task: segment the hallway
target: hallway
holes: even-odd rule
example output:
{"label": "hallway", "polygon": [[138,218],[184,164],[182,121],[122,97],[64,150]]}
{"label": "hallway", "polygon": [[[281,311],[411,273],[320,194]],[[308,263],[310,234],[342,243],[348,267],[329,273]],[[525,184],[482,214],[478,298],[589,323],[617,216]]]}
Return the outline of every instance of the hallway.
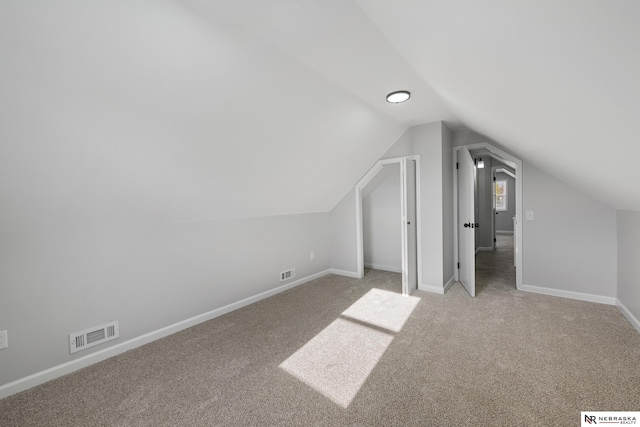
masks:
{"label": "hallway", "polygon": [[514,266],[514,247],[513,243],[514,239],[513,235],[496,234],[496,251],[479,251],[476,255],[476,294],[481,293],[489,287],[493,289],[512,290],[516,290],[516,270]]}

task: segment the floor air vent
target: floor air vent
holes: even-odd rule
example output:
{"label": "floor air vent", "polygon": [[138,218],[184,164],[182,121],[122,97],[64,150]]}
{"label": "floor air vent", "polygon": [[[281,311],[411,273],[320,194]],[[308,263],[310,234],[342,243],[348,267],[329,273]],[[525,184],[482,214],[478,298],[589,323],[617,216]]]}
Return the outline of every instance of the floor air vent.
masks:
{"label": "floor air vent", "polygon": [[70,352],[74,353],[117,338],[119,337],[119,328],[118,321],[108,323],[103,325],[88,329],[78,333],[74,333],[70,334]]}
{"label": "floor air vent", "polygon": [[288,280],[294,277],[295,277],[295,269],[291,269],[280,273],[282,274],[281,275],[280,279],[281,283],[283,281]]}

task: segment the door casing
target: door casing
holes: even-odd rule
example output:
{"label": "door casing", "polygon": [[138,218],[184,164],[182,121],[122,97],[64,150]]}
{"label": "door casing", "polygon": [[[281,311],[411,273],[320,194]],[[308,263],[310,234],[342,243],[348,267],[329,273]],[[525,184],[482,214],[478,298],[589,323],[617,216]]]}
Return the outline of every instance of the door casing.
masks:
{"label": "door casing", "polygon": [[[420,155],[409,156],[379,160],[363,177],[355,186],[356,210],[356,277],[360,278],[364,278],[364,254],[363,233],[362,198],[362,191],[367,184],[381,171],[384,166],[394,164],[400,164],[401,182],[405,180],[407,166],[406,162],[410,160],[415,161],[415,199],[416,221],[415,228],[408,229],[415,231],[417,270],[417,285],[419,289],[422,282],[422,269],[421,220],[420,175]],[[399,224],[402,228],[402,266],[410,265],[408,257],[410,255],[406,249],[408,240],[407,238],[406,213],[404,209],[399,218]],[[403,269],[403,294],[408,295],[409,291],[407,287],[410,274]],[[403,203],[407,200],[407,185],[402,185],[400,190]]]}

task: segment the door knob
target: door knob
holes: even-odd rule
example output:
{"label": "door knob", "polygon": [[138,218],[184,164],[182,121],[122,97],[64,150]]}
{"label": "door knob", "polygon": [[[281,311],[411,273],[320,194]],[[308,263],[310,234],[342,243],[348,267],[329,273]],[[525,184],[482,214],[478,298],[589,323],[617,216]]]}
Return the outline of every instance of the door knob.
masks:
{"label": "door knob", "polygon": [[479,227],[479,223],[465,223],[464,226],[466,228],[477,228]]}

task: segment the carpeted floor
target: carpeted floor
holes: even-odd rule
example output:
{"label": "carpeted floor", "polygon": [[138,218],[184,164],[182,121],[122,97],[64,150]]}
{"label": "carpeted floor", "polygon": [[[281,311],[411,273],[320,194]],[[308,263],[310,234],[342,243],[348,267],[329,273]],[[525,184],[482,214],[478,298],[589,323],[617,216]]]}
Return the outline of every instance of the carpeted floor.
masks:
{"label": "carpeted floor", "polygon": [[580,424],[580,410],[640,410],[640,336],[615,307],[517,291],[505,250],[478,254],[478,295],[471,299],[460,284],[454,284],[445,296],[417,291],[411,300],[400,296],[400,275],[369,269],[362,281],[331,275],[0,401],[0,426],[264,426],[291,425],[432,426],[571,426]]}
{"label": "carpeted floor", "polygon": [[496,234],[496,251],[479,251],[476,255],[476,295],[485,291],[490,287],[495,290],[499,288],[506,290],[516,288],[516,270],[514,266],[514,254],[513,235],[500,234]]}

